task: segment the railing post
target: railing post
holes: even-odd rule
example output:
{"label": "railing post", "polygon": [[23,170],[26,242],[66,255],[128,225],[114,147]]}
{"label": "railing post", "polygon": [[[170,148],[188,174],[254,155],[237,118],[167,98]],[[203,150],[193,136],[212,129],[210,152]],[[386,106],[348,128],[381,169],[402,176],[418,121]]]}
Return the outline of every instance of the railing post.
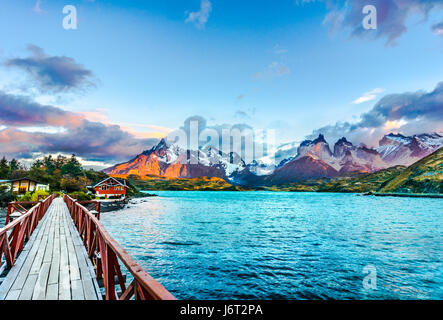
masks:
{"label": "railing post", "polygon": [[13,203],[8,203],[7,213],[5,223],[5,227],[9,222],[10,216],[12,213],[13,207]]}

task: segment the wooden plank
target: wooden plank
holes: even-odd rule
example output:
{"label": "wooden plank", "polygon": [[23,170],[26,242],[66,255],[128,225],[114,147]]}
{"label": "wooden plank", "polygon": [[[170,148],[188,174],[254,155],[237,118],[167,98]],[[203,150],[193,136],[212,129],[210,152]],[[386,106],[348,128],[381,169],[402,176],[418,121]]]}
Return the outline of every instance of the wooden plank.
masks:
{"label": "wooden plank", "polygon": [[54,284],[48,284],[46,294],[46,300],[58,300],[58,284],[56,283]]}
{"label": "wooden plank", "polygon": [[50,284],[57,284],[59,279],[60,263],[60,238],[56,236],[54,238],[53,250],[53,254],[51,264],[49,277],[48,282]]}
{"label": "wooden plank", "polygon": [[[24,262],[22,267],[16,277],[13,285],[11,289],[14,290],[22,289],[26,281],[28,275],[33,264],[35,258],[37,254],[41,240],[37,238],[26,259]],[[9,278],[9,273],[8,276]]]}
{"label": "wooden plank", "polygon": [[36,282],[38,278],[38,275],[36,274],[30,274],[27,278],[19,297],[19,300],[31,300]]}
{"label": "wooden plank", "polygon": [[45,300],[46,294],[46,290],[48,277],[51,264],[49,263],[43,263],[42,267],[38,276],[38,277],[34,290],[32,298],[34,300]]}
{"label": "wooden plank", "polygon": [[0,300],[1,300],[5,299],[14,282],[16,278],[23,266],[23,264],[27,257],[29,253],[29,250],[26,251],[21,253],[19,257],[17,259],[15,264],[8,273],[6,277],[0,286]]}
{"label": "wooden plank", "polygon": [[60,257],[60,262],[59,285],[59,300],[70,300],[71,296],[70,287],[70,280],[68,258],[68,253],[66,239],[64,232],[62,232],[63,227],[61,224],[60,231],[61,232],[60,239],[60,251],[61,249]]}
{"label": "wooden plank", "polygon": [[[39,234],[41,234],[45,226],[46,216],[45,214],[44,221],[42,218],[42,225],[35,229],[29,240],[26,244],[23,251],[19,255],[14,265],[8,273],[5,279],[0,287],[0,300],[5,299],[9,291],[14,284],[16,287],[11,289],[14,291],[21,289],[26,279],[27,278],[23,278],[17,282],[17,278],[21,274],[28,272],[33,258],[34,253],[38,250],[39,241]],[[30,260],[32,260],[26,264],[25,263]],[[31,254],[29,258],[27,257]]]}
{"label": "wooden plank", "polygon": [[83,284],[83,288],[86,301],[87,300],[97,300],[97,293],[94,284],[95,279],[92,277],[86,260],[87,259],[86,252],[83,247],[77,246],[75,247],[79,263],[80,271]]}
{"label": "wooden plank", "polygon": [[70,234],[67,238],[68,255],[69,261],[70,276],[71,280],[81,280],[80,276],[79,263],[76,254],[72,237]]}
{"label": "wooden plank", "polygon": [[10,291],[7,296],[5,300],[18,300],[21,292],[21,290],[12,290],[14,291]]}
{"label": "wooden plank", "polygon": [[28,280],[28,276],[34,263],[36,257],[38,252],[39,252],[41,243],[43,239],[43,235],[48,227],[48,221],[50,220],[45,220],[34,241],[31,245],[32,246],[30,250],[27,250],[28,254],[24,260],[22,266],[17,266],[21,269],[15,275],[8,273],[7,278],[12,277],[14,279],[12,287],[9,289],[14,290],[19,290],[23,289]]}
{"label": "wooden plank", "polygon": [[72,282],[71,280],[72,294],[72,300],[84,300],[85,298],[83,290],[83,282],[80,280],[73,280]]}
{"label": "wooden plank", "polygon": [[30,270],[29,273],[32,274],[38,274],[40,271],[42,264],[44,256],[44,255],[48,241],[48,236],[49,235],[45,234],[42,239],[39,246],[38,250]]}
{"label": "wooden plank", "polygon": [[48,234],[48,241],[43,259],[43,262],[51,262],[52,258],[53,248],[54,241],[55,225],[54,217],[52,214],[50,224],[50,226]]}

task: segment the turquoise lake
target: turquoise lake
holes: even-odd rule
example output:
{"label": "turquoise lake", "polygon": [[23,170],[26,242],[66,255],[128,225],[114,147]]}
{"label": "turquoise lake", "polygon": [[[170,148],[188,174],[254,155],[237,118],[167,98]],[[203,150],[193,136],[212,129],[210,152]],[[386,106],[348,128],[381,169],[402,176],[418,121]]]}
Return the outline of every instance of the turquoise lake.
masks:
{"label": "turquoise lake", "polygon": [[[443,199],[376,197],[340,194],[266,192],[209,192],[163,191],[154,193],[159,197],[147,198],[122,210],[102,214],[102,222],[111,234],[142,267],[179,299],[443,299]],[[370,275],[372,287],[364,287],[363,280]],[[373,271],[369,274],[362,272],[366,266]]]}

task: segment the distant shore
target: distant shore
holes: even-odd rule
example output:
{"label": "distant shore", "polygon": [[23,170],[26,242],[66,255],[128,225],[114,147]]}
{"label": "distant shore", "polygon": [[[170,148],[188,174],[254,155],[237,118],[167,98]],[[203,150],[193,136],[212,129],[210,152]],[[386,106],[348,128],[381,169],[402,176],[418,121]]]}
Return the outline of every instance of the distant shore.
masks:
{"label": "distant shore", "polygon": [[363,194],[368,196],[372,195],[373,196],[384,197],[404,197],[423,198],[443,198],[443,194],[427,194],[407,193],[378,193],[371,192]]}
{"label": "distant shore", "polygon": [[[304,193],[309,192],[323,194],[331,193],[352,194],[367,196],[390,197],[402,197],[425,198],[443,198],[443,194],[436,194],[414,193],[389,193],[367,192],[363,193],[359,192],[350,192],[328,191],[319,191],[311,190],[313,191],[303,190],[279,190],[275,189],[271,190],[262,189],[238,190],[188,190],[185,189],[181,190],[169,190],[165,189],[163,190],[159,189],[157,190],[143,190],[140,192],[164,191],[218,191],[222,192],[231,191],[239,192],[252,191],[258,191],[279,192]],[[157,196],[155,195],[149,195],[152,196]]]}

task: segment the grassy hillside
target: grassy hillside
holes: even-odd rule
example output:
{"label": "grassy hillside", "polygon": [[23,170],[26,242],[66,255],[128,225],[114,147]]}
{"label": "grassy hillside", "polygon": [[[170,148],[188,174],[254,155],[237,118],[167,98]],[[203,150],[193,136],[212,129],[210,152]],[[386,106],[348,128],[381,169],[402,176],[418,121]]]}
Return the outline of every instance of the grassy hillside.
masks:
{"label": "grassy hillside", "polygon": [[222,179],[214,177],[210,178],[204,177],[188,179],[182,178],[180,179],[149,175],[148,176],[128,175],[112,175],[113,177],[120,178],[124,178],[141,190],[176,190],[199,191],[243,191],[248,189],[241,187],[232,185]]}
{"label": "grassy hillside", "polygon": [[379,190],[383,186],[403,172],[406,167],[399,166],[383,170],[370,174],[363,174],[343,176],[331,179],[310,180],[288,185],[280,186],[273,186],[267,190],[293,191],[305,191],[328,192],[362,193],[365,192],[374,192]]}
{"label": "grassy hillside", "polygon": [[420,193],[443,193],[443,148],[440,148],[439,150],[417,162],[406,169],[394,179],[390,181],[380,189],[380,192],[397,192]]}

